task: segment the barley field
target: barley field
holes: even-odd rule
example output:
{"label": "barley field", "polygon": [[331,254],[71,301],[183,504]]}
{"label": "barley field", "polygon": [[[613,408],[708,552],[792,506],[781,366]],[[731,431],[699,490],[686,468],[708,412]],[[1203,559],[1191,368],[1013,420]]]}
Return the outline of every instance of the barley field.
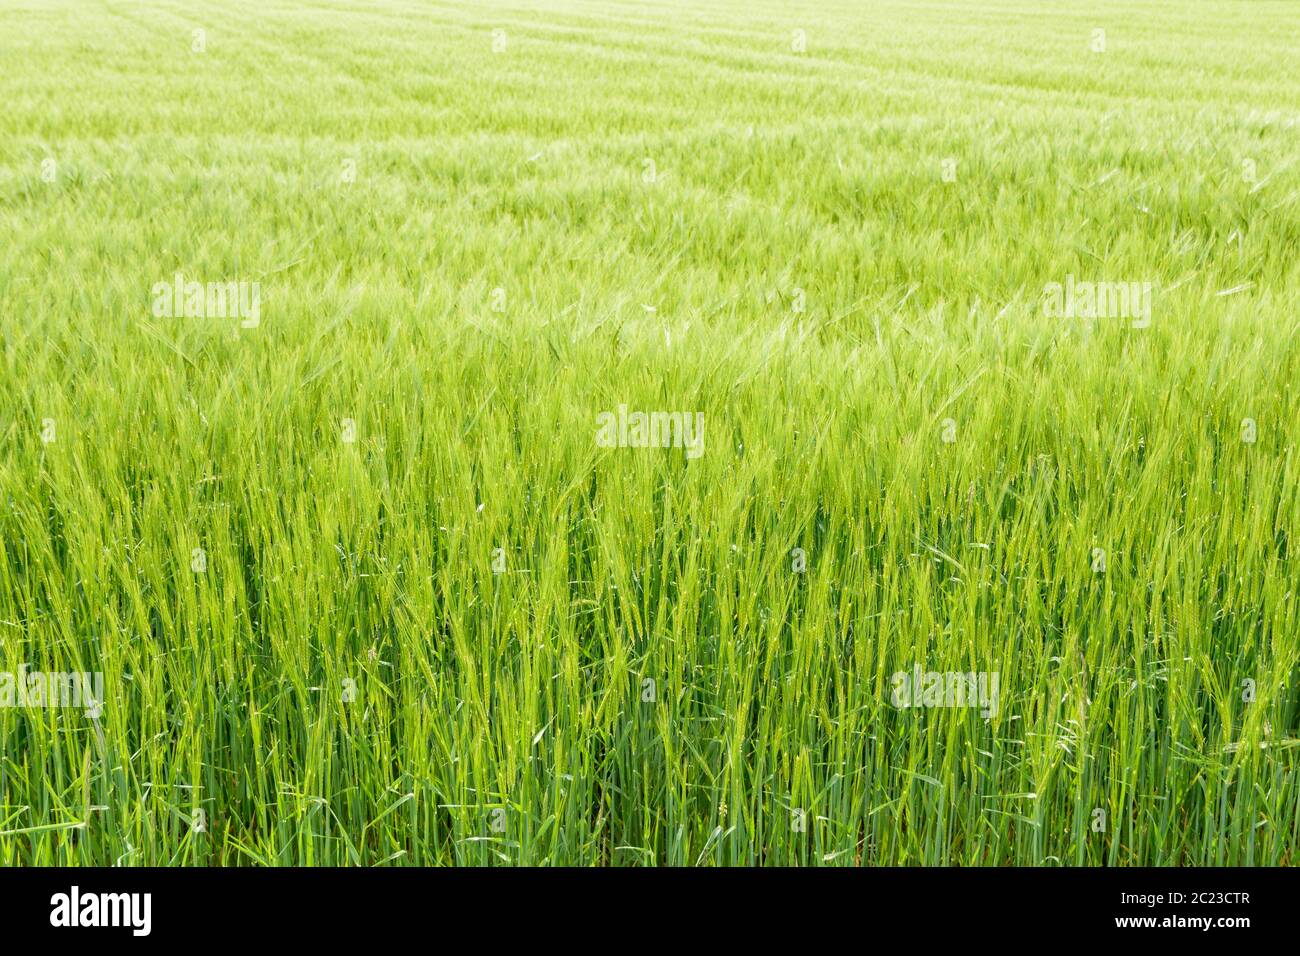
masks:
{"label": "barley field", "polygon": [[1300,402],[1300,6],[1279,0],[800,0],[566,0],[498,3],[404,0],[9,0],[0,14],[0,865],[1130,866],[1300,863],[1300,616],[1296,611]]}

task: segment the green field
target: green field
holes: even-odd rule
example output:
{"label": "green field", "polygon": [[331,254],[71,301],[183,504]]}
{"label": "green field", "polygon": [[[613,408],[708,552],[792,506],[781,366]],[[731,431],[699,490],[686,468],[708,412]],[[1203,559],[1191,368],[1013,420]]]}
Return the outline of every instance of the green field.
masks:
{"label": "green field", "polygon": [[[393,2],[11,0],[0,14],[0,865],[1280,865],[1300,863],[1300,576],[1289,540],[1300,531],[1300,6],[1279,0],[1081,0]],[[57,700],[59,674],[100,675],[100,699]]]}

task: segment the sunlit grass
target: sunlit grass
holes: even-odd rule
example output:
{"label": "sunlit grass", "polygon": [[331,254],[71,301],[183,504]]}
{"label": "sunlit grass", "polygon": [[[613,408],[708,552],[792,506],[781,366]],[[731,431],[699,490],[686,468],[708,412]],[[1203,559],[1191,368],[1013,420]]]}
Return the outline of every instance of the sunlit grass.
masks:
{"label": "sunlit grass", "polygon": [[[102,671],[108,698],[98,719],[75,709],[0,708],[0,864],[1056,864],[1295,864],[1300,813],[1296,585],[1300,247],[1300,12],[1272,2],[575,2],[531,4],[21,1],[0,11],[0,671]],[[705,414],[704,450],[599,447],[596,415],[619,407]],[[201,282],[259,282],[261,322],[154,315],[152,287],[178,273]],[[1151,321],[1047,317],[1041,294],[1066,280],[1152,283]],[[914,669],[998,674],[997,709],[894,707],[892,677]]]}

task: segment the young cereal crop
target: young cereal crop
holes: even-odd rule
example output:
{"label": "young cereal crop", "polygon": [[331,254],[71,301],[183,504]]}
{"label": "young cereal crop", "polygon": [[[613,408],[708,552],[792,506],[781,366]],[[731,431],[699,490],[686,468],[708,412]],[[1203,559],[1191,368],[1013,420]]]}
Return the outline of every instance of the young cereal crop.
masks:
{"label": "young cereal crop", "polygon": [[1297,430],[1300,425],[1300,8],[1267,0],[967,0],[561,0],[467,3],[450,0],[10,0],[0,23],[0,865],[1295,865],[1300,809]]}

